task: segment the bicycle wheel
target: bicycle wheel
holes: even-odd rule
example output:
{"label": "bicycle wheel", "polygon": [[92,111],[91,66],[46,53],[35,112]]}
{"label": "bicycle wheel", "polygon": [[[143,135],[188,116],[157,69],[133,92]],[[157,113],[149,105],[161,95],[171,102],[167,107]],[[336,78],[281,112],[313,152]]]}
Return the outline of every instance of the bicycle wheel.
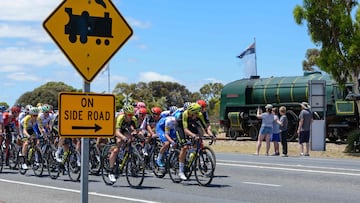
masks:
{"label": "bicycle wheel", "polygon": [[179,183],[182,181],[179,177],[178,175],[179,171],[179,158],[180,150],[176,149],[175,150],[170,152],[169,157],[168,157],[166,166],[171,180],[175,183]]}
{"label": "bicycle wheel", "polygon": [[199,155],[195,161],[196,161],[195,169],[194,171],[197,182],[202,186],[208,186],[211,182],[213,178],[214,174],[214,166],[211,153],[207,151],[205,152],[200,151]]}
{"label": "bicycle wheel", "polygon": [[54,149],[50,146],[46,149],[45,154],[46,158],[45,158],[49,176],[52,179],[57,179],[59,177],[60,173],[61,172],[59,163],[56,161],[55,157],[56,149]]}
{"label": "bicycle wheel", "polygon": [[195,163],[195,159],[191,165],[189,165],[190,163],[189,164],[190,158],[190,154],[193,153],[195,157],[195,153],[196,153],[194,149],[190,149],[192,150],[188,150],[186,156],[184,166],[184,172],[185,176],[187,179],[188,180],[191,176],[195,166],[194,161]]}
{"label": "bicycle wheel", "polygon": [[156,162],[160,149],[159,145],[158,147],[157,145],[156,147],[153,151],[150,156],[150,167],[151,167],[154,174],[157,178],[163,178],[166,174],[166,166],[165,169],[160,167],[156,164]]}
{"label": "bicycle wheel", "polygon": [[32,155],[30,163],[31,163],[31,167],[35,175],[36,176],[41,177],[43,173],[43,161],[41,153],[36,147],[35,150],[33,154]]}
{"label": "bicycle wheel", "polygon": [[18,162],[19,166],[18,169],[19,167],[19,173],[23,175],[26,174],[27,171],[28,170],[23,168],[23,164],[26,163],[26,158],[23,156],[19,156]]}
{"label": "bicycle wheel", "polygon": [[0,172],[2,172],[3,168],[3,163],[4,157],[3,152],[1,148],[1,145],[0,148]]}
{"label": "bicycle wheel", "polygon": [[89,168],[90,174],[95,175],[99,175],[101,166],[100,157],[100,153],[96,146],[95,145],[91,145],[89,151]]}
{"label": "bicycle wheel", "polygon": [[216,157],[215,153],[212,148],[211,148],[207,146],[203,146],[202,151],[208,153],[208,152],[210,153],[209,156],[210,154],[214,165],[214,170],[216,167]]}
{"label": "bicycle wheel", "polygon": [[80,160],[78,160],[80,156],[77,151],[71,151],[65,163],[65,169],[67,170],[69,178],[73,181],[76,182],[80,180],[81,172]]}
{"label": "bicycle wheel", "polygon": [[11,143],[10,142],[9,149],[9,168],[12,169],[16,169],[18,162],[18,160],[19,150],[15,144]]}
{"label": "bicycle wheel", "polygon": [[126,163],[126,169],[125,167],[126,173],[126,178],[128,183],[130,187],[137,188],[141,187],[142,184],[145,176],[145,165],[144,160],[139,154],[135,152],[136,153],[132,152]]}
{"label": "bicycle wheel", "polygon": [[105,184],[108,185],[112,185],[116,182],[112,182],[108,177],[111,171],[110,167],[109,162],[110,151],[109,150],[111,146],[107,145],[103,147],[103,149],[100,160],[101,160],[101,165],[100,169],[102,178]]}

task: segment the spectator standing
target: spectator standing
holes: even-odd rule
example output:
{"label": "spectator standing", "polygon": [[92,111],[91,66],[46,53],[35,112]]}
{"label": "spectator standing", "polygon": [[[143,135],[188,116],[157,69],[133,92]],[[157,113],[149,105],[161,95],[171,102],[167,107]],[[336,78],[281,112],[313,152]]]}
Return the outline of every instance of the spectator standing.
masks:
{"label": "spectator standing", "polygon": [[273,133],[272,133],[270,141],[273,142],[274,148],[274,154],[271,155],[273,156],[278,156],[280,155],[279,151],[280,133],[280,124],[281,124],[279,120],[278,113],[278,109],[276,108],[272,108],[272,113],[274,117],[273,128]]}
{"label": "spectator standing", "polygon": [[280,115],[280,129],[281,139],[282,151],[282,155],[283,157],[287,157],[288,151],[287,137],[288,129],[288,120],[286,114],[286,108],[285,106],[281,106],[279,109]]}
{"label": "spectator standing", "polygon": [[[300,156],[309,156],[309,149],[310,131],[310,127],[313,119],[312,118],[312,113],[310,109],[311,108],[309,104],[305,102],[303,102],[300,104],[302,109],[299,115],[299,123],[298,127],[297,132],[299,136],[299,140]],[[304,151],[304,142],[305,144],[305,154]]]}
{"label": "spectator standing", "polygon": [[259,155],[259,153],[262,143],[262,142],[265,138],[266,144],[266,154],[264,155],[268,156],[269,155],[270,143],[270,136],[272,135],[273,129],[274,116],[271,112],[273,107],[271,104],[267,104],[265,107],[265,111],[266,112],[262,113],[259,107],[257,110],[257,117],[258,119],[262,119],[262,121],[259,133],[258,138],[257,146],[255,155]]}

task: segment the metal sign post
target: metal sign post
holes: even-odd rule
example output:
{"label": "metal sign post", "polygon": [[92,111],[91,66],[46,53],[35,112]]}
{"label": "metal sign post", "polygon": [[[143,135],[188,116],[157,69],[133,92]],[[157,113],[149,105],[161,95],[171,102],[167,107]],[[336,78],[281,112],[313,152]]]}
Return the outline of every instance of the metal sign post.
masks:
{"label": "metal sign post", "polygon": [[[100,101],[95,99],[100,95],[92,94],[92,98],[85,98],[86,96],[90,95],[90,83],[105,65],[112,57],[132,35],[133,31],[114,5],[111,0],[63,0],[61,4],[57,7],[43,23],[43,27],[69,60],[84,80],[84,86],[83,91],[87,95],[79,95],[85,97],[80,103],[78,99],[79,94],[75,94],[69,99],[67,96],[72,94],[60,94],[59,109],[59,132],[60,136],[69,137],[81,137],[81,203],[87,203],[88,201],[89,137],[113,136],[115,131],[115,102],[111,102],[112,98],[107,97],[103,97]],[[105,108],[112,106],[111,111]],[[104,106],[101,100],[106,101]]]}
{"label": "metal sign post", "polygon": [[[88,201],[88,178],[89,164],[86,163],[89,163],[89,138],[82,138],[81,141],[81,178],[80,176],[81,182],[81,198],[80,202],[85,203],[89,202]],[[84,85],[83,90],[85,93],[90,92],[90,83],[84,81]]]}

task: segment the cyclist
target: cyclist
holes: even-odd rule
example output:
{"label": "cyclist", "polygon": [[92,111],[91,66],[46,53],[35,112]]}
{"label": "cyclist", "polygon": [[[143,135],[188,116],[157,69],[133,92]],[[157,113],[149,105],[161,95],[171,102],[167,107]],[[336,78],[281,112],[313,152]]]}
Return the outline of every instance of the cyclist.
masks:
{"label": "cyclist", "polygon": [[[3,115],[3,125],[4,131],[3,131],[6,137],[5,138],[5,152],[4,150],[6,165],[8,165],[9,151],[9,145],[12,140],[13,140],[12,133],[14,133],[14,135],[17,135],[19,130],[19,124],[17,119],[21,110],[21,108],[19,105],[15,105],[10,108],[10,112],[4,112]],[[2,135],[0,139],[1,143],[3,142],[3,138]]]}
{"label": "cyclist", "polygon": [[39,114],[38,118],[39,124],[39,128],[42,134],[46,134],[50,133],[50,123],[52,119],[52,117],[50,115],[50,110],[51,110],[49,105],[45,104],[46,105],[41,106],[41,112]]}
{"label": "cyclist", "polygon": [[209,118],[208,113],[206,107],[207,109],[207,105],[206,101],[202,100],[198,100],[197,102],[201,107],[201,113],[202,113],[206,124],[207,132],[209,132],[209,135],[212,136],[213,136],[212,132]]}
{"label": "cyclist", "polygon": [[[180,122],[178,122],[179,127],[178,129],[180,138],[180,142],[182,145],[185,141],[183,140],[189,138],[194,138],[196,139],[199,133],[199,127],[202,127],[205,131],[206,134],[210,135],[211,132],[208,132],[207,125],[201,112],[201,106],[197,103],[191,103],[191,104],[184,112],[179,115],[178,120],[180,120]],[[187,179],[184,173],[184,166],[186,154],[188,147],[187,145],[183,145],[180,152],[179,157],[179,175],[180,179],[185,180]]]}
{"label": "cyclist", "polygon": [[[6,107],[4,106],[0,106],[0,144],[2,144],[3,140],[4,130],[4,126],[3,113],[6,109]],[[1,162],[0,164],[2,164]]]}
{"label": "cyclist", "polygon": [[156,128],[156,124],[160,119],[160,115],[162,111],[160,107],[156,107],[156,106],[152,108],[151,109],[151,115],[147,115],[143,122],[142,127],[146,130],[149,135],[148,137],[151,138],[157,137],[155,129]]}
{"label": "cyclist", "polygon": [[175,129],[176,125],[176,120],[174,116],[168,116],[160,119],[156,126],[156,131],[158,134],[160,139],[163,144],[160,150],[156,161],[157,165],[162,169],[165,165],[163,161],[163,155],[168,149],[171,143],[172,146],[176,145],[176,133]]}
{"label": "cyclist", "polygon": [[145,146],[143,149],[143,153],[146,157],[148,155],[148,151],[149,147],[148,143],[150,143],[151,139],[155,139],[157,137],[155,129],[156,127],[156,125],[160,118],[161,108],[159,107],[155,107],[151,108],[151,114],[146,115],[146,116],[142,123],[140,128],[146,133],[144,133],[145,139]]}
{"label": "cyclist", "polygon": [[18,121],[20,125],[19,126],[19,134],[22,138],[23,136],[23,127],[21,123],[22,123],[22,121],[25,117],[25,116],[29,114],[29,111],[32,106],[33,105],[28,104],[28,106],[27,104],[21,113],[20,113],[18,117]]}
{"label": "cyclist", "polygon": [[168,110],[162,111],[160,115],[162,117],[166,117],[172,115],[178,108],[175,106],[170,106]]}
{"label": "cyclist", "polygon": [[119,115],[116,121],[116,130],[115,134],[116,142],[116,146],[112,147],[111,149],[111,153],[109,159],[109,165],[111,170],[108,176],[109,180],[113,182],[117,182],[114,173],[114,168],[115,162],[121,147],[127,142],[131,141],[134,134],[136,134],[136,127],[138,126],[136,117],[134,115],[134,107],[130,105],[125,105],[123,108],[123,114]]}
{"label": "cyclist", "polygon": [[[29,143],[29,139],[35,134],[40,132],[39,131],[37,128],[38,124],[37,116],[38,118],[39,108],[35,107],[31,107],[29,111],[29,115],[25,116],[26,117],[22,120],[23,130],[23,138],[22,155],[25,157],[27,157],[27,148]],[[28,167],[26,163],[25,162],[22,166],[22,168],[26,170]]]}

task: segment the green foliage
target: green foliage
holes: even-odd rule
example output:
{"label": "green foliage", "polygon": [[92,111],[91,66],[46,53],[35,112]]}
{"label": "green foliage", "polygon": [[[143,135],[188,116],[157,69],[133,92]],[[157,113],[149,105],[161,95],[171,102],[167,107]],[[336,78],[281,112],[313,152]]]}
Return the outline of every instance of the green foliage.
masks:
{"label": "green foliage", "polygon": [[[210,119],[212,123],[217,123],[219,114],[219,110],[220,96],[223,85],[220,83],[214,83],[206,84],[200,88],[201,92],[191,92],[183,85],[173,82],[152,81],[148,83],[140,82],[135,84],[119,83],[117,84],[112,92],[115,96],[115,108],[118,112],[123,106],[126,101],[132,104],[136,102],[141,101],[145,103],[149,109],[155,106],[161,107],[164,110],[173,105],[181,108],[186,101],[194,102],[200,99],[206,100],[208,103],[208,108]],[[16,102],[24,106],[28,104],[35,105],[40,102],[43,103],[47,103],[57,108],[58,104],[58,96],[60,92],[83,92],[79,89],[76,89],[61,82],[49,82],[31,91],[24,93]]]}
{"label": "green foliage", "polygon": [[79,90],[67,85],[62,82],[49,82],[37,88],[36,88],[32,91],[24,93],[16,102],[16,103],[21,105],[24,106],[28,104],[35,105],[38,103],[46,103],[51,105],[55,108],[59,107],[58,106],[58,96],[60,92],[81,92],[81,90]]}
{"label": "green foliage", "polygon": [[[360,140],[360,129],[356,129],[358,130],[355,130],[351,132],[350,131],[347,137],[347,145],[344,151],[346,153],[351,153],[356,151],[354,143],[356,143],[360,144],[359,142]],[[360,150],[360,148],[357,149]]]}
{"label": "green foliage", "polygon": [[[344,89],[345,83],[349,81],[354,83],[353,88],[354,93],[359,94],[359,86],[358,77],[360,73],[360,11],[357,0],[331,0],[303,0],[303,6],[297,5],[293,11],[295,22],[301,26],[307,20],[307,29],[312,41],[319,47],[319,55],[315,59],[316,65],[322,70],[330,74],[339,85]],[[357,103],[358,108],[360,108],[360,100]],[[311,60],[310,63],[303,66],[311,65]],[[356,12],[352,11],[356,9],[358,10]]]}
{"label": "green foliage", "polygon": [[0,106],[6,106],[4,107],[9,108],[9,105],[5,102],[0,102]]}

